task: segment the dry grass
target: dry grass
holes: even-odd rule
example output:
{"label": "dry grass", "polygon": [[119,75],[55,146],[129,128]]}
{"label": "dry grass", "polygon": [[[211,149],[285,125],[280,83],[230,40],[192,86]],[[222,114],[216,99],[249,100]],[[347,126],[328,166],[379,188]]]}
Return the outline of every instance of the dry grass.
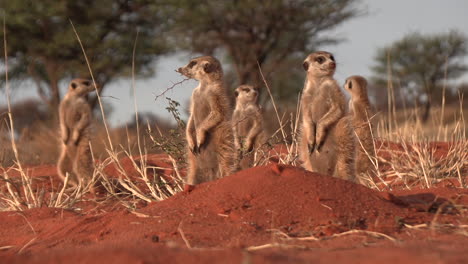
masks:
{"label": "dry grass", "polygon": [[[385,144],[374,145],[377,156],[368,156],[374,166],[374,173],[361,177],[361,182],[368,186],[379,190],[383,189],[402,188],[410,189],[416,187],[430,188],[435,184],[445,179],[453,179],[459,182],[459,187],[467,187],[466,179],[468,172],[468,142],[466,137],[468,128],[465,121],[465,110],[463,104],[463,98],[461,94],[459,106],[446,107],[443,103],[441,107],[431,109],[431,119],[423,124],[418,117],[420,116],[419,109],[405,109],[399,112],[394,111],[390,114],[377,115],[375,140]],[[436,142],[445,142],[448,148],[447,153],[441,153]]]}

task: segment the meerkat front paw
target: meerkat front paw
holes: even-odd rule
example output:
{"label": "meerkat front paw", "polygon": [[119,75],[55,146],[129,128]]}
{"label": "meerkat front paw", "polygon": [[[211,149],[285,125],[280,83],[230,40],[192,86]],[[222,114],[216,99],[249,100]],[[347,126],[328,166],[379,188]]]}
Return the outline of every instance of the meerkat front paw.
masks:
{"label": "meerkat front paw", "polygon": [[67,145],[69,140],[69,136],[67,135],[62,137],[62,141],[64,145]]}
{"label": "meerkat front paw", "polygon": [[315,138],[313,138],[310,142],[309,140],[308,147],[309,154],[312,154],[314,151],[316,147],[316,145]]}
{"label": "meerkat front paw", "polygon": [[246,140],[246,141],[244,149],[247,152],[251,152],[253,149],[253,141],[250,139]]}
{"label": "meerkat front paw", "polygon": [[74,145],[78,145],[78,142],[80,137],[80,133],[78,131],[74,131],[72,135],[72,142]]}
{"label": "meerkat front paw", "polygon": [[326,135],[326,129],[324,127],[320,126],[319,125],[317,129],[316,140],[316,148],[317,152],[319,152],[324,143]]}
{"label": "meerkat front paw", "polygon": [[194,154],[198,153],[197,152],[197,149],[195,144],[195,140],[190,136],[188,136],[187,139],[187,143],[190,151]]}
{"label": "meerkat front paw", "polygon": [[199,130],[198,130],[196,134],[197,142],[196,146],[195,147],[195,151],[196,153],[200,153],[201,148],[204,146],[206,139],[206,131],[201,129]]}
{"label": "meerkat front paw", "polygon": [[308,135],[308,148],[309,154],[312,154],[314,151],[317,145],[315,144],[317,143],[316,136],[316,129],[315,124],[313,124],[310,129]]}

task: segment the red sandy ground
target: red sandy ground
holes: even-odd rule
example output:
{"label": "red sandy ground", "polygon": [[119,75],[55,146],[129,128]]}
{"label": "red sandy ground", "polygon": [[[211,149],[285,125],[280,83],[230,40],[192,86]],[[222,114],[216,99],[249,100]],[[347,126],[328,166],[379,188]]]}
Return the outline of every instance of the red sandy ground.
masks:
{"label": "red sandy ground", "polygon": [[[380,192],[346,181],[305,171],[299,168],[273,164],[239,172],[217,181],[201,184],[189,193],[180,193],[162,202],[154,202],[143,206],[134,213],[129,212],[116,199],[84,203],[80,212],[54,208],[40,208],[17,212],[0,212],[0,263],[287,263],[468,263],[468,189],[457,188],[451,184],[446,187]],[[45,166],[32,169],[33,178],[56,177],[54,166]],[[152,156],[149,161],[165,168],[170,166],[161,156]],[[117,174],[115,168],[109,167],[106,171],[110,174]],[[388,236],[373,236],[371,232],[377,232]],[[130,166],[129,160],[122,163]],[[169,168],[162,173],[171,173]],[[51,180],[43,180],[44,185]]]}

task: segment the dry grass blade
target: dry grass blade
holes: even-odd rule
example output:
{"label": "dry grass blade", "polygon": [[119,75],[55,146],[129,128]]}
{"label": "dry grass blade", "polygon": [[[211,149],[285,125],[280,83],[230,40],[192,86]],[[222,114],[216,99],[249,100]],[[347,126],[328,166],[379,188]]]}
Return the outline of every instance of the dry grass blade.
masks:
{"label": "dry grass blade", "polygon": [[4,251],[15,247],[16,246],[0,246],[0,251]]}
{"label": "dry grass blade", "polygon": [[182,221],[181,221],[178,227],[178,229],[177,229],[181,236],[183,240],[187,247],[187,248],[191,249],[192,247],[189,242],[187,238],[186,238],[184,233],[182,229]]}
{"label": "dry grass blade", "polygon": [[35,237],[32,239],[21,248],[17,253],[18,255],[22,253],[26,248],[36,241],[37,237]]}
{"label": "dry grass blade", "polygon": [[152,216],[145,214],[134,211],[129,211],[137,217],[142,218],[157,218],[157,216]]}
{"label": "dry grass blade", "polygon": [[306,246],[298,245],[290,245],[278,243],[270,243],[268,244],[256,246],[252,246],[245,249],[248,251],[256,251],[266,249],[274,248],[291,249],[304,249],[308,248]]}
{"label": "dry grass blade", "polygon": [[104,126],[106,131],[107,136],[109,145],[112,151],[113,149],[113,145],[112,141],[110,137],[109,129],[107,124],[106,117],[103,106],[100,94],[98,89],[96,83],[92,70],[91,66],[80,38],[72,21],[70,20],[69,20],[72,27],[73,31],[75,34],[78,41],[88,67],[88,69],[94,85],[100,108]]}
{"label": "dry grass blade", "polygon": [[[275,101],[271,92],[271,90],[264,76],[260,65],[258,61],[257,62],[258,68],[263,81],[264,82],[271,100],[275,113],[279,124],[281,128],[282,126],[282,122],[279,115]],[[286,134],[284,130],[282,128],[281,131],[284,139],[285,137],[286,139]]]}
{"label": "dry grass blade", "polygon": [[377,238],[384,238],[389,240],[393,242],[397,242],[397,240],[396,239],[392,237],[382,233],[364,230],[351,230],[346,232],[335,234],[328,238],[334,238],[339,237],[356,234],[368,235]]}

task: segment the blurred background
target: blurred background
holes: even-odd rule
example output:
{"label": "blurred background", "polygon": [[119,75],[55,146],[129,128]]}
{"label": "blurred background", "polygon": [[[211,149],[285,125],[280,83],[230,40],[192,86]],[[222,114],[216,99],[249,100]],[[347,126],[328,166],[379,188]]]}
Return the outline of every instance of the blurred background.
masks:
{"label": "blurred background", "polygon": [[[148,152],[162,151],[153,138],[173,133],[181,126],[180,120],[186,120],[190,94],[197,83],[192,80],[187,81],[174,70],[186,64],[192,57],[208,54],[220,59],[224,68],[226,85],[231,93],[239,84],[251,84],[259,87],[261,94],[260,102],[267,117],[271,116],[271,103],[259,71],[260,66],[282,115],[292,123],[300,91],[303,87],[304,77],[302,62],[309,52],[326,49],[334,54],[338,64],[335,76],[341,86],[350,75],[363,75],[369,82],[369,96],[378,114],[375,118],[384,122],[379,128],[381,138],[395,131],[396,127],[405,127],[407,132],[419,126],[422,134],[433,140],[447,140],[451,129],[457,126],[466,111],[466,96],[462,96],[468,89],[467,55],[468,25],[466,17],[468,2],[461,0],[442,1],[434,0],[419,1],[351,0],[274,0],[200,1],[178,0],[124,0],[76,1],[67,0],[15,1],[0,0],[0,9],[4,26],[0,33],[2,50],[9,57],[1,56],[0,74],[0,166],[12,165],[9,135],[7,97],[11,104],[11,111],[14,121],[14,135],[19,144],[21,158],[28,164],[54,163],[58,154],[58,133],[57,106],[66,92],[68,83],[73,77],[90,78],[90,72],[77,36],[81,41],[94,77],[100,88],[105,116],[110,127],[113,144],[134,149],[136,136],[135,103],[139,114],[140,135],[144,137]],[[95,111],[95,125],[96,137],[93,141],[93,150],[98,158],[105,156],[108,145],[97,98],[93,94],[89,100]],[[278,121],[274,118],[266,118],[266,127],[271,134],[278,129]],[[6,93],[6,66],[10,93]]]}

